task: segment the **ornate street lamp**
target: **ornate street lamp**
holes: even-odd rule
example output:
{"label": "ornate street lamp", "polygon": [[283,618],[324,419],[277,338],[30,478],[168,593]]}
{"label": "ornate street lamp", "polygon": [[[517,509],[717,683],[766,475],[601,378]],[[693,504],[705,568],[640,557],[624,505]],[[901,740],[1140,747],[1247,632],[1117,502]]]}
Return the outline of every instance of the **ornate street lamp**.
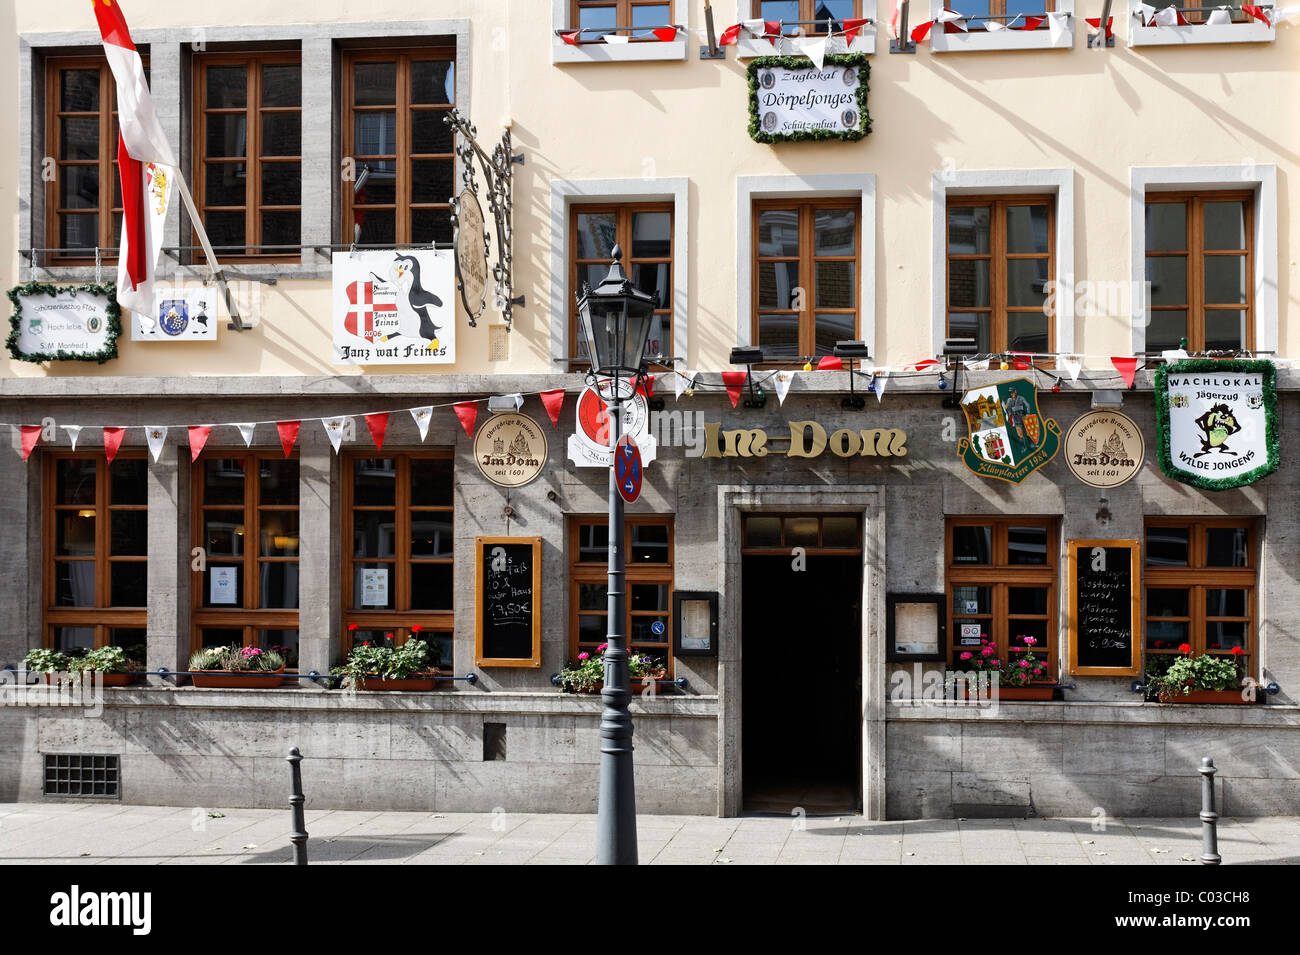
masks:
{"label": "ornate street lamp", "polygon": [[[598,803],[597,864],[637,864],[637,845],[632,746],[633,727],[629,710],[630,692],[627,638],[621,631],[626,617],[624,523],[624,502],[617,489],[616,472],[611,458],[609,489],[607,643],[602,701],[600,778]],[[646,370],[644,352],[659,296],[634,288],[621,266],[622,251],[616,244],[609,274],[594,290],[584,281],[578,304],[580,325],[591,366],[588,378],[594,385],[602,378],[612,378],[610,393],[611,451],[621,436],[623,391],[621,378],[630,378],[627,395],[630,399]]]}

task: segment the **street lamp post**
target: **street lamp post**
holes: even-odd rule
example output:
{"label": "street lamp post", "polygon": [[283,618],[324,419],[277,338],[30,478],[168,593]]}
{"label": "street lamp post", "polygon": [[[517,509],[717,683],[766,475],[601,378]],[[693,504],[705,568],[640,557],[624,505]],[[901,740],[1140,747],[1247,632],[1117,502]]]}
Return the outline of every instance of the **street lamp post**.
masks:
{"label": "street lamp post", "polygon": [[[624,501],[618,491],[616,471],[611,457],[609,492],[607,616],[607,643],[602,701],[600,778],[598,803],[597,864],[637,865],[635,797],[627,637],[622,631],[626,616],[624,516]],[[589,379],[612,378],[609,413],[611,421],[611,451],[616,447],[622,428],[622,378],[629,378],[629,396],[634,395],[639,380],[645,373],[644,351],[658,297],[635,288],[624,273],[621,263],[622,250],[615,244],[609,274],[594,290],[584,281],[578,305],[581,330],[591,364]]]}

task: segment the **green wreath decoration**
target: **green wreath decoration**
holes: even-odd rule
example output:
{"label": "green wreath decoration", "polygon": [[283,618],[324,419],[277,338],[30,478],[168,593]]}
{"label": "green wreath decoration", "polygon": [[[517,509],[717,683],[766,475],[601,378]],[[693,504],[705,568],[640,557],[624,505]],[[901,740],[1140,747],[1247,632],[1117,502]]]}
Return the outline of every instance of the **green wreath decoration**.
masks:
{"label": "green wreath decoration", "polygon": [[[8,296],[13,305],[11,320],[11,331],[5,344],[10,354],[15,360],[37,363],[56,361],[94,361],[101,364],[118,357],[117,340],[122,331],[120,307],[116,299],[116,287],[113,281],[102,285],[91,283],[67,286],[59,286],[33,281],[10,289]],[[23,353],[18,346],[21,324],[21,298],[38,294],[53,296],[63,293],[73,296],[80,291],[107,296],[106,316],[107,322],[107,333],[104,348],[97,352],[83,353],[72,353],[61,350],[53,353]]]}
{"label": "green wreath decoration", "polygon": [[867,105],[870,66],[867,57],[862,54],[825,56],[824,65],[855,67],[859,72],[859,82],[856,101],[858,124],[857,128],[841,131],[823,129],[803,130],[787,134],[769,134],[762,130],[758,102],[760,70],[777,67],[792,70],[816,68],[806,56],[781,56],[759,57],[750,61],[747,70],[749,90],[749,134],[754,141],[767,144],[796,141],[837,139],[848,142],[860,140],[870,132],[871,122]]}
{"label": "green wreath decoration", "polygon": [[[1158,459],[1161,471],[1169,478],[1205,490],[1223,490],[1249,485],[1277,470],[1280,462],[1280,448],[1276,415],[1276,369],[1272,362],[1260,360],[1188,359],[1159,366],[1155,374],[1156,413],[1158,432]],[[1216,372],[1261,373],[1266,425],[1265,443],[1267,455],[1265,461],[1251,471],[1239,475],[1220,478],[1210,478],[1181,469],[1172,460],[1170,444],[1168,374]]]}

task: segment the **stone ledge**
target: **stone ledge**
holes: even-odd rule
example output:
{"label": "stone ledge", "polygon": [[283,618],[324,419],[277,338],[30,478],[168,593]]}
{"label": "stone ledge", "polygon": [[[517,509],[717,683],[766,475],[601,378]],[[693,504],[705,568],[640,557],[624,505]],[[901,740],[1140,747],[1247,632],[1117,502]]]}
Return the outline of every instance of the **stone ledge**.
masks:
{"label": "stone ledge", "polygon": [[1300,706],[1279,704],[1265,705],[1237,705],[1076,702],[1001,702],[996,712],[965,704],[919,701],[915,704],[890,701],[886,706],[886,719],[896,721],[947,722],[959,721],[1036,723],[1185,725],[1191,717],[1199,725],[1242,726],[1285,729],[1300,729]]}

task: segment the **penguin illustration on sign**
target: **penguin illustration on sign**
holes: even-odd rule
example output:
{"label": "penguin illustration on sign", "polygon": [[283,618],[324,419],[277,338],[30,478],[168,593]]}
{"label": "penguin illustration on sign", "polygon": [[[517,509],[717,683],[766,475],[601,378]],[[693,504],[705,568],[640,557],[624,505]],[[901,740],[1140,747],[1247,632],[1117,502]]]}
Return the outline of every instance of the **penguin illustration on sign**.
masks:
{"label": "penguin illustration on sign", "polygon": [[441,326],[435,325],[427,307],[442,308],[441,299],[421,285],[419,261],[414,257],[407,255],[397,255],[390,269],[390,274],[399,291],[397,296],[398,330],[382,339],[386,342],[399,337],[407,337],[425,342],[428,349],[435,350],[439,347],[438,333]]}

